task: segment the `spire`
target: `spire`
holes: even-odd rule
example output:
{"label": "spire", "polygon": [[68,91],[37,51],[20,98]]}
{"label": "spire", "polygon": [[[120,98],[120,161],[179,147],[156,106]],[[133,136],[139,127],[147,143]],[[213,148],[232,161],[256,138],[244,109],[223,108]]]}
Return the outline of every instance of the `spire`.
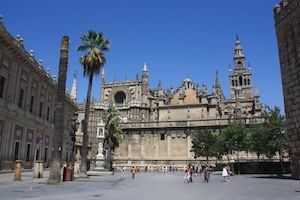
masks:
{"label": "spire", "polygon": [[74,76],[73,83],[71,91],[71,95],[70,96],[74,103],[78,102],[77,101],[77,83],[76,72],[72,75]]}
{"label": "spire", "polygon": [[140,74],[136,73],[136,78],[134,79],[139,80],[139,75]]}
{"label": "spire", "polygon": [[219,74],[217,70],[216,72],[216,77],[215,84],[215,88],[221,88],[219,77]]}
{"label": "spire", "polygon": [[162,87],[161,79],[159,79],[158,88],[160,90],[164,89]]}
{"label": "spire", "polygon": [[236,43],[234,51],[234,57],[244,57],[243,50],[243,49],[240,43],[239,37],[237,34],[236,39]]}
{"label": "spire", "polygon": [[148,71],[147,68],[146,62],[145,64],[144,62],[143,68],[143,72]]}

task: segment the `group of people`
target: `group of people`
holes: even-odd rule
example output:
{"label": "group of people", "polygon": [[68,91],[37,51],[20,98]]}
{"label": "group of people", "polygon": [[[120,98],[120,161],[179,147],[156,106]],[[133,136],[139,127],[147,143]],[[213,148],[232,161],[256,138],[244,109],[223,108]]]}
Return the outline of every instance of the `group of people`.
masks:
{"label": "group of people", "polygon": [[[214,168],[211,166],[210,166],[207,164],[203,166],[195,166],[191,164],[190,164],[185,168],[184,181],[186,183],[192,183],[193,181],[193,175],[198,176],[196,175],[200,173],[200,176],[203,172],[204,178],[204,182],[208,183],[210,179],[211,173],[213,172]],[[230,173],[230,169],[228,165],[224,165],[222,172],[222,176],[224,181],[228,182],[229,180]]]}
{"label": "group of people", "polygon": [[[215,168],[207,164],[203,166],[199,165],[194,165],[190,164],[184,167],[185,172],[184,177],[184,182],[187,183],[193,183],[193,176],[195,176],[203,174],[204,180],[204,182],[208,183],[210,179],[212,171],[213,173]],[[229,181],[230,173],[230,169],[228,165],[224,165],[223,169],[222,170],[222,176],[224,181],[227,182]],[[130,171],[132,175],[132,179],[134,179],[137,173],[140,171],[138,167],[133,165]],[[168,169],[168,167],[166,166],[160,166],[158,171],[161,173],[165,174]],[[177,170],[177,166],[175,165],[170,165],[169,171],[172,172],[176,172]],[[148,167],[146,165],[145,170],[146,173],[148,171]],[[122,171],[125,171],[125,167],[122,167]]]}

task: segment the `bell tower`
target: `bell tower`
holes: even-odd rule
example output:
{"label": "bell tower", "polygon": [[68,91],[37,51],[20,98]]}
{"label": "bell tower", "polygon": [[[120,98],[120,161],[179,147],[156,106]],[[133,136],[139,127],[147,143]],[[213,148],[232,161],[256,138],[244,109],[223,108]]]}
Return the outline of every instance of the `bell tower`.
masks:
{"label": "bell tower", "polygon": [[251,98],[253,97],[252,84],[252,74],[250,64],[246,70],[245,58],[241,44],[238,36],[236,36],[236,42],[234,50],[234,58],[233,56],[234,63],[234,67],[233,71],[230,67],[230,73],[229,77],[230,81],[230,89],[231,97],[232,99],[241,98]]}

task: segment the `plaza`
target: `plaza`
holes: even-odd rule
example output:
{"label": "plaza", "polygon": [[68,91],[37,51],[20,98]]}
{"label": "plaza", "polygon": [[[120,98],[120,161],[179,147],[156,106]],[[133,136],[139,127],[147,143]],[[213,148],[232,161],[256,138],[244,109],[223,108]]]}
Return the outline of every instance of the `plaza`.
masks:
{"label": "plaza", "polygon": [[45,173],[45,178],[41,179],[35,179],[31,191],[31,172],[24,172],[22,182],[12,182],[12,174],[0,174],[0,200],[35,199],[39,199],[43,200],[50,199],[54,199],[58,200],[63,199],[100,199],[111,200],[115,199],[130,200],[137,200],[141,199],[145,200],[186,199],[212,199],[217,200],[221,199],[240,200],[261,200],[293,200],[300,199],[300,192],[299,181],[291,180],[286,177],[278,178],[275,176],[250,175],[232,176],[229,182],[223,182],[221,175],[212,175],[210,183],[203,183],[203,176],[197,176],[193,178],[193,183],[188,184],[183,182],[183,172],[178,172],[174,174],[167,173],[162,175],[157,172],[139,172],[133,181],[129,172],[118,172],[111,176],[94,176],[87,179],[82,179],[71,182],[66,182],[59,185],[50,185],[45,183],[49,172]]}

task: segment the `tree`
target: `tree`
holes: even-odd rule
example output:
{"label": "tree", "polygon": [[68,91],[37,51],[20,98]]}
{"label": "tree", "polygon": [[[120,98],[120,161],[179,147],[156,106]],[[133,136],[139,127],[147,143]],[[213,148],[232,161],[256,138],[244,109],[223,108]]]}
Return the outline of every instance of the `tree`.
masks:
{"label": "tree", "polygon": [[65,35],[62,39],[61,44],[59,70],[56,99],[55,108],[55,129],[52,143],[53,151],[50,164],[50,175],[47,183],[56,184],[61,181],[61,173],[62,157],[61,153],[63,144],[64,126],[64,107],[65,99],[66,77],[68,65],[69,37]]}
{"label": "tree", "polygon": [[115,107],[111,104],[110,104],[108,109],[104,111],[103,118],[103,119],[105,123],[105,127],[106,133],[104,143],[107,144],[107,150],[106,167],[108,170],[112,170],[112,152],[115,148],[119,146],[119,142],[121,141],[121,136],[122,130],[120,126],[120,120],[118,112]]}
{"label": "tree", "polygon": [[192,143],[192,147],[191,152],[194,152],[195,156],[195,158],[202,156],[206,158],[207,163],[208,163],[209,157],[217,156],[216,148],[217,136],[212,133],[212,132],[208,130],[204,130],[206,131],[203,131],[194,135],[193,136]]}
{"label": "tree", "polygon": [[220,144],[223,148],[222,149],[224,154],[227,154],[228,159],[229,159],[228,154],[231,154],[232,151],[236,151],[237,155],[238,173],[240,173],[239,166],[239,152],[247,149],[247,131],[246,127],[242,124],[234,122],[228,125],[221,133],[218,139],[219,139],[219,146]]}
{"label": "tree", "polygon": [[264,123],[268,137],[268,142],[266,146],[267,148],[265,153],[268,158],[272,158],[276,153],[277,152],[279,152],[280,160],[284,151],[287,147],[287,133],[285,127],[284,121],[284,117],[280,114],[280,108],[276,106],[275,105],[274,109],[267,107],[264,113],[266,120],[266,122]]}
{"label": "tree", "polygon": [[89,77],[88,89],[87,93],[85,109],[85,116],[83,122],[83,141],[82,147],[81,170],[82,176],[86,176],[87,170],[88,137],[88,125],[90,109],[90,104],[92,84],[94,75],[98,75],[106,63],[106,59],[104,53],[109,50],[109,41],[104,38],[102,32],[89,31],[87,35],[81,35],[80,37],[82,44],[76,49],[84,54],[80,59],[80,63],[82,64],[84,72],[84,76]]}
{"label": "tree", "polygon": [[259,124],[254,126],[249,129],[248,139],[249,151],[252,152],[256,153],[257,157],[257,162],[258,162],[261,155],[265,155],[266,153],[266,145],[269,141],[270,137],[269,139],[268,134],[266,126],[263,124]]}

